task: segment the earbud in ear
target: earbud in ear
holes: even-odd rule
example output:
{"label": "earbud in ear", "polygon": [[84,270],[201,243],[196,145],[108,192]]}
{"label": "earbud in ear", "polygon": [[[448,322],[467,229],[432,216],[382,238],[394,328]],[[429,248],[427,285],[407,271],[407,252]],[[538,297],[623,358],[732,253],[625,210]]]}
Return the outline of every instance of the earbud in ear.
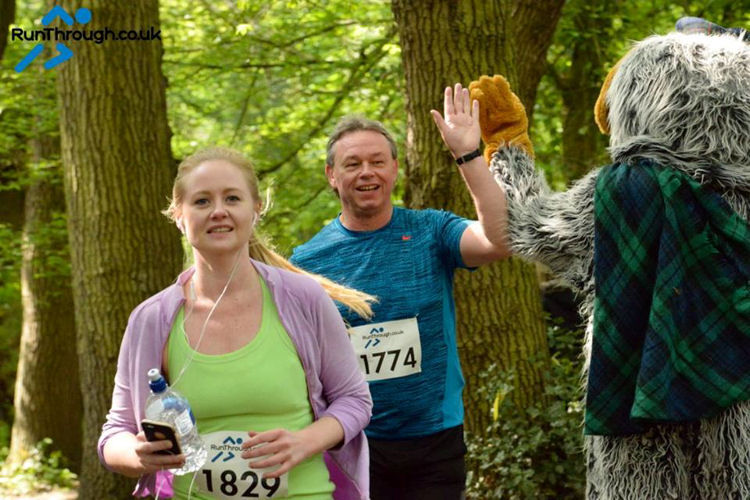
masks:
{"label": "earbud in ear", "polygon": [[180,232],[184,234],[185,232],[184,226],[181,218],[178,218],[176,221],[176,225]]}

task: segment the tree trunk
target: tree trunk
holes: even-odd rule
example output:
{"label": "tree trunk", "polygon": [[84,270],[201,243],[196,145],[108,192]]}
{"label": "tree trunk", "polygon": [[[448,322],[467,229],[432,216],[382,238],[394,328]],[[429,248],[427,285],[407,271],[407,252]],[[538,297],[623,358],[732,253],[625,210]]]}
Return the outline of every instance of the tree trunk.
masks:
{"label": "tree trunk", "polygon": [[15,20],[15,0],[0,0],[0,61],[2,61],[3,55],[8,41],[9,35],[8,28]]}
{"label": "tree trunk", "polygon": [[23,323],[14,398],[15,417],[13,423],[9,459],[11,463],[20,464],[39,441],[49,436],[53,441],[53,448],[62,452],[73,470],[80,471],[82,406],[80,391],[72,292],[70,286],[70,261],[67,236],[62,217],[64,210],[64,198],[61,167],[39,168],[41,162],[55,162],[59,154],[59,139],[43,132],[32,143],[34,168],[26,197],[21,278],[23,313]]}
{"label": "tree trunk", "polygon": [[[443,88],[459,81],[466,85],[483,74],[502,73],[507,77],[528,110],[532,110],[537,85],[545,69],[545,56],[564,0],[512,2],[477,0],[456,2],[451,0],[392,0],[392,7],[399,30],[406,83],[407,134],[405,202],[413,208],[440,207],[475,219],[474,208],[467,190],[429,115],[429,109],[442,110]],[[490,403],[478,395],[479,375],[493,362],[505,369],[517,371],[517,386],[511,395],[517,404],[525,406],[541,396],[543,369],[528,362],[531,357],[546,359],[548,354],[539,290],[533,266],[515,259],[485,267],[471,274],[457,274],[455,296],[456,300],[459,346],[465,378],[466,429],[471,433],[483,435],[491,420]]]}
{"label": "tree trunk", "polygon": [[[109,41],[99,44],[88,41],[66,42],[74,56],[59,66],[58,84],[62,153],[64,168],[79,356],[84,408],[84,452],[82,464],[80,499],[129,498],[134,482],[105,470],[99,463],[95,451],[100,429],[109,408],[120,342],[130,313],[137,304],[170,283],[181,267],[181,248],[175,231],[159,213],[166,203],[175,171],[171,159],[165,97],[165,80],[161,71],[162,46],[160,41]],[[133,0],[126,2],[92,0],[84,4],[93,14],[85,29],[138,30],[159,29],[157,0]],[[79,1],[65,1],[62,7],[74,14],[81,5]]]}

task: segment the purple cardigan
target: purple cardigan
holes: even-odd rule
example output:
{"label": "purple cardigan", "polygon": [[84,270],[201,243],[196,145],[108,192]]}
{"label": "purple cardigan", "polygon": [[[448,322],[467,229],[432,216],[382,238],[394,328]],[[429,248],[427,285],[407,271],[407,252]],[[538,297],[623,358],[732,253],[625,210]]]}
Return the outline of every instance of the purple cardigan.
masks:
{"label": "purple cardigan", "polygon": [[[336,417],[344,429],[344,442],[339,448],[324,452],[324,458],[335,486],[334,499],[339,500],[365,500],[369,498],[369,458],[364,430],[371,416],[372,402],[368,387],[359,368],[343,321],[335,305],[318,283],[308,277],[252,261],[253,265],[267,285],[277,307],[280,318],[298,352],[305,372],[310,402],[316,420],[324,416]],[[176,315],[184,300],[182,286],[195,271],[191,268],[182,273],[175,283],[140,304],[131,314],[121,345],[111,407],[98,442],[99,457],[104,466],[103,446],[112,435],[125,431],[137,434],[145,409],[145,401],[150,392],[146,374],[149,368],[161,367],[163,351]],[[141,476],[133,495],[140,496],[154,494],[158,474]],[[171,495],[171,472],[158,473],[161,492]]]}

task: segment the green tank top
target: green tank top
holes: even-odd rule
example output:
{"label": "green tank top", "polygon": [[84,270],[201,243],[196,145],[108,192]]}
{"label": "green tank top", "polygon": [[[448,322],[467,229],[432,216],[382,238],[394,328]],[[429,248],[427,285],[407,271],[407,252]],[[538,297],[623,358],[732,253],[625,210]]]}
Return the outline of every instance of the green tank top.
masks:
{"label": "green tank top", "polygon": [[[168,372],[175,378],[194,354],[192,361],[173,387],[189,399],[201,435],[219,431],[240,431],[246,440],[248,430],[263,431],[278,428],[285,428],[292,431],[299,430],[313,423],[313,413],[309,400],[304,370],[296,350],[280,319],[274,302],[262,278],[262,316],[259,331],[254,339],[238,350],[223,355],[208,355],[196,352],[188,345],[183,328],[184,309],[180,309],[168,339]],[[288,497],[274,497],[311,500],[330,500],[334,489],[322,456],[318,454],[302,462],[288,472]],[[193,474],[176,476],[173,485],[176,498],[187,498]],[[225,491],[235,492],[239,500],[250,485],[244,483],[238,478],[235,485]],[[190,499],[212,499],[204,492],[197,492],[194,484]],[[220,461],[223,457],[209,450],[208,460]],[[213,478],[216,487],[226,478]],[[255,493],[263,491],[259,483]],[[195,475],[206,474],[202,469]]]}

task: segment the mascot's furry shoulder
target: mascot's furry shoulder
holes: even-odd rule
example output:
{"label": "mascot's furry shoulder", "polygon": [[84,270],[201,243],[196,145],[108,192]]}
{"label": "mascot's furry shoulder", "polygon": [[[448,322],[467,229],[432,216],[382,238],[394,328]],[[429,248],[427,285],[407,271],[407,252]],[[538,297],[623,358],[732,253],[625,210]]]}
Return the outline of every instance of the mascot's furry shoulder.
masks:
{"label": "mascot's furry shoulder", "polygon": [[650,37],[636,44],[608,74],[595,109],[597,124],[609,135],[612,164],[593,171],[563,192],[550,191],[541,173],[535,170],[524,108],[501,76],[484,77],[470,85],[472,97],[480,101],[480,120],[490,166],[506,194],[508,206],[508,238],[516,254],[543,263],[582,294],[582,316],[587,319],[586,361],[587,373],[586,407],[587,489],[588,498],[750,499],[750,224],[750,44],[735,34],[674,33]]}

